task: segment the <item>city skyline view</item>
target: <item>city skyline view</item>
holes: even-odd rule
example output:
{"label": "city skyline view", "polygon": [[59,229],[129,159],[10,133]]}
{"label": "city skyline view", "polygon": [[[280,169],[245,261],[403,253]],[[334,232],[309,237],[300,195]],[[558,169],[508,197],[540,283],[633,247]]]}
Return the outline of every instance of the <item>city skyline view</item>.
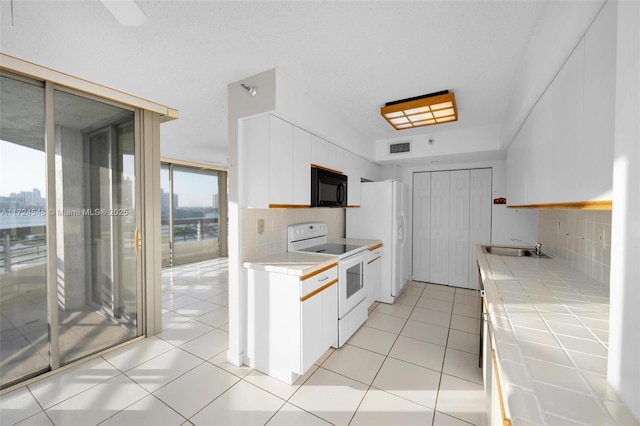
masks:
{"label": "city skyline view", "polygon": [[[0,139],[0,169],[2,172],[0,176],[0,196],[9,197],[11,193],[18,194],[22,192],[29,192],[37,188],[43,195],[45,192],[45,152]],[[20,179],[11,179],[11,176],[20,176]],[[30,171],[25,174],[25,170]]]}

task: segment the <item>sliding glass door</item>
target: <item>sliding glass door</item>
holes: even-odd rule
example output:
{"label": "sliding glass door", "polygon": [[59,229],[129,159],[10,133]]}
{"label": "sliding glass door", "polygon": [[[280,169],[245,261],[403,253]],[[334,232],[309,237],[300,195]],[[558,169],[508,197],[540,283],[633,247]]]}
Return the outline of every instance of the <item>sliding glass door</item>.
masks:
{"label": "sliding glass door", "polygon": [[220,218],[226,218],[226,171],[201,169],[173,164],[162,164],[160,178],[161,196],[162,244],[162,267],[168,267],[210,259],[223,255],[221,248],[221,233],[226,233],[226,220]]}
{"label": "sliding glass door", "polygon": [[142,335],[142,275],[139,263],[140,194],[138,178],[141,165],[139,143],[136,136],[136,115],[134,111],[114,104],[7,74],[0,77],[0,389],[25,379]]}
{"label": "sliding glass door", "polygon": [[58,331],[60,338],[60,364],[66,363],[137,336],[138,286],[136,268],[136,181],[134,123],[134,112],[125,109],[57,90],[55,96],[56,206],[59,213],[56,217],[58,270],[57,281],[58,307]]}
{"label": "sliding glass door", "polygon": [[49,370],[49,347],[46,267],[48,259],[46,236],[46,214],[45,97],[43,84],[37,82],[0,76],[0,315],[0,386]]}

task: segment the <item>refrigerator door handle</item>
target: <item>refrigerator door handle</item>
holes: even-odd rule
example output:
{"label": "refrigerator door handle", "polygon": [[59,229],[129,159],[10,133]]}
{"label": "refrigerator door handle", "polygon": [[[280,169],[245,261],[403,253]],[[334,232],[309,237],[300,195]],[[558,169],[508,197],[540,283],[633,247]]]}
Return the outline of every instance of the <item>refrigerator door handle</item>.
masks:
{"label": "refrigerator door handle", "polygon": [[398,242],[403,245],[405,238],[405,218],[403,213],[401,213],[399,218],[398,233]]}

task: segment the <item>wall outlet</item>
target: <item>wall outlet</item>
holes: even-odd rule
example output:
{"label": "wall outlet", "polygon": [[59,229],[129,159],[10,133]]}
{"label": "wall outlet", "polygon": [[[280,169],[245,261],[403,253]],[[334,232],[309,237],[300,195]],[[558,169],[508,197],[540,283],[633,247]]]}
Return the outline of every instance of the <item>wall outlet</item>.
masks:
{"label": "wall outlet", "polygon": [[262,235],[264,232],[265,228],[265,224],[264,219],[257,219],[257,231],[259,235]]}

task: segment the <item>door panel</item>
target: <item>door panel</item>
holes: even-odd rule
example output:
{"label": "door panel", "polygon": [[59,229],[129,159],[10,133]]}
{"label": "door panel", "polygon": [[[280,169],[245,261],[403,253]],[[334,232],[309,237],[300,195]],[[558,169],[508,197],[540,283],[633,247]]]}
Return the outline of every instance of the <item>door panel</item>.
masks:
{"label": "door panel", "polygon": [[470,174],[469,170],[450,171],[450,216],[451,220],[450,227],[449,273],[448,284],[460,287],[468,287],[469,270],[469,184]]}
{"label": "door panel", "polygon": [[430,282],[430,223],[431,173],[415,173],[413,179],[413,204],[414,208],[413,215],[413,278],[418,281]]}
{"label": "door panel", "polygon": [[136,221],[135,171],[134,112],[61,91],[54,91],[56,170],[56,202],[58,323],[60,363],[64,364],[138,336],[138,305],[139,290],[135,241]]}
{"label": "door panel", "polygon": [[0,389],[18,381],[48,370],[50,365],[47,307],[47,280],[46,267],[48,258],[46,234],[47,230],[46,198],[45,109],[45,97],[43,85],[0,76]]}
{"label": "door panel", "polygon": [[449,280],[449,213],[450,205],[449,182],[449,171],[442,172],[433,172],[431,178],[431,233],[430,237],[431,241],[430,263],[431,267],[431,282],[443,284],[448,284]]}

